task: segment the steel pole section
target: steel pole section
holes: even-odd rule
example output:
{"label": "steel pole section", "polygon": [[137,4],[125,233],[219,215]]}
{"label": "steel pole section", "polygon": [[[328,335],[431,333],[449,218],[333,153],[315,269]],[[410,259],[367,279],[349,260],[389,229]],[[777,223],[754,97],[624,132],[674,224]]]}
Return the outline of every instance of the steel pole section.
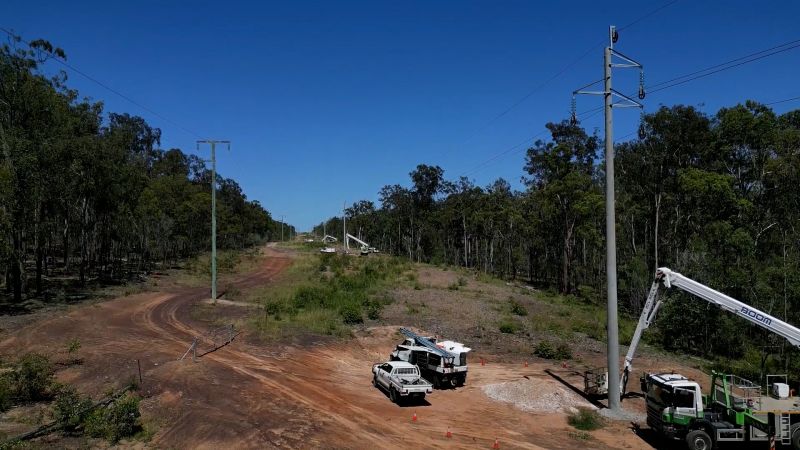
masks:
{"label": "steel pole section", "polygon": [[614,151],[613,143],[612,80],[612,69],[611,65],[612,47],[605,47],[604,58],[604,68],[605,130],[606,214],[607,278],[607,324],[608,406],[611,411],[620,411],[620,390],[618,321],[617,300],[617,277],[616,254],[615,217]]}
{"label": "steel pole section", "polygon": [[210,142],[211,150],[212,176],[211,182],[212,196],[211,238],[211,287],[212,303],[216,305],[217,295],[217,277],[216,244],[216,169],[215,146],[216,142]]}

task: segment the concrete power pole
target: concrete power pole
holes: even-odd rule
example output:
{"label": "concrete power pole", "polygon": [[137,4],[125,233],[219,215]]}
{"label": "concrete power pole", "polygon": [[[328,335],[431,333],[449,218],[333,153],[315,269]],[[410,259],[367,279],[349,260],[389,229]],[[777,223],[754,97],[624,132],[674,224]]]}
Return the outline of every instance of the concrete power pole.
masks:
{"label": "concrete power pole", "polygon": [[346,222],[346,202],[344,202],[343,205],[343,235],[344,253],[348,253],[349,248],[348,243],[347,237]]}
{"label": "concrete power pole", "polygon": [[216,140],[201,140],[196,142],[198,151],[200,145],[205,143],[210,144],[211,152],[211,157],[210,161],[212,165],[211,175],[212,205],[211,230],[211,291],[212,303],[216,305],[217,295],[217,278],[216,249],[216,163],[215,150],[216,144],[226,144],[229,151],[230,149],[230,141]]}
{"label": "concrete power pole", "polygon": [[[639,100],[644,99],[645,95],[643,84],[643,65],[614,50],[613,45],[618,41],[618,33],[613,25],[609,29],[609,44],[604,50],[604,91],[583,91],[582,88],[573,92],[573,100],[572,123],[577,125],[574,99],[576,94],[602,95],[604,99],[605,123],[605,142],[606,208],[607,282],[607,357],[608,407],[613,412],[619,412],[621,398],[618,323],[615,209],[614,158],[613,125],[613,107],[644,107],[641,103],[612,89],[612,68],[638,68],[640,73]],[[615,56],[623,62],[612,62]],[[614,97],[620,98],[620,102],[614,103]],[[583,88],[596,84],[592,83]]]}
{"label": "concrete power pole", "polygon": [[284,239],[284,215],[281,215],[281,243]]}

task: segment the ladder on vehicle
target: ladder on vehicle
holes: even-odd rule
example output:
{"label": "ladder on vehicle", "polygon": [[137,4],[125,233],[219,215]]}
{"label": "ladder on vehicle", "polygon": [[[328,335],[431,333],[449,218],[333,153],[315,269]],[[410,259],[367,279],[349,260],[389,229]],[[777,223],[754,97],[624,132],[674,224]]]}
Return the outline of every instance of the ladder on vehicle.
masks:
{"label": "ladder on vehicle", "polygon": [[781,413],[779,417],[779,433],[781,444],[786,445],[791,444],[791,421],[789,413]]}
{"label": "ladder on vehicle", "polygon": [[404,335],[411,339],[419,346],[428,348],[431,352],[436,354],[443,358],[449,359],[450,361],[454,360],[455,356],[449,352],[439,347],[428,339],[417,334],[405,328],[400,328],[400,332]]}

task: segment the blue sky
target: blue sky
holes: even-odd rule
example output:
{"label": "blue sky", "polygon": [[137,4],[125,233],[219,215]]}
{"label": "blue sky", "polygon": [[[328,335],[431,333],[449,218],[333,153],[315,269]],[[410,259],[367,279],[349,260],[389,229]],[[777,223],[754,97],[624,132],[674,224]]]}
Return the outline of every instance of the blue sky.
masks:
{"label": "blue sky", "polygon": [[[181,129],[185,128],[203,137],[232,140],[232,152],[219,154],[219,171],[240,182],[249,198],[261,201],[272,213],[305,230],[340,211],[343,201],[376,200],[379,189],[386,184],[409,184],[408,174],[418,163],[440,164],[449,180],[465,174],[482,186],[501,176],[520,189],[525,145],[514,147],[542,131],[545,123],[568,117],[571,90],[602,77],[602,46],[609,25],[624,26],[668,1],[564,2],[500,1],[440,1],[144,2],[37,2],[6,0],[0,6],[0,24],[29,39],[44,38],[65,49],[70,64],[182,126],[178,127],[130,103],[77,74],[70,74],[70,86],[106,105],[106,111],[136,113],[163,130],[162,146],[194,152],[196,136]],[[654,83],[799,38],[799,2],[705,1],[681,0],[623,31],[616,49],[644,63],[647,83]],[[799,96],[800,48],[655,94],[645,100],[647,110],[678,103],[695,105],[710,113],[749,98],[764,102]],[[635,132],[639,115],[635,110],[620,110],[615,117],[615,137]],[[593,47],[592,51],[557,78],[498,119],[492,120]],[[625,92],[636,90],[637,73],[616,72],[614,86]],[[578,98],[578,112],[601,105],[599,96]],[[589,131],[603,126],[601,114],[583,121]],[[800,107],[800,100],[774,106],[780,112]],[[484,165],[480,164],[511,148],[516,148]]]}

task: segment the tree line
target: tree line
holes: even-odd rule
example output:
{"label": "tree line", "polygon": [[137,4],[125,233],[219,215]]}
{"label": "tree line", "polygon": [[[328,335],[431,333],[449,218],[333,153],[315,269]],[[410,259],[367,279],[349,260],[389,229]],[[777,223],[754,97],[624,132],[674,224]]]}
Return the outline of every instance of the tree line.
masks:
{"label": "tree line", "polygon": [[[73,273],[81,287],[91,280],[120,280],[150,269],[156,264],[167,264],[210,249],[211,193],[211,172],[203,159],[176,149],[160,149],[161,131],[151,126],[143,118],[123,113],[104,114],[103,104],[80,97],[78,91],[68,88],[64,72],[49,77],[42,68],[49,58],[67,58],[63,51],[42,39],[26,44],[15,38],[0,47],[0,234],[0,267],[6,294],[15,305],[27,297],[46,297],[48,274],[53,280]],[[218,247],[239,248],[280,236],[281,223],[274,220],[258,201],[248,200],[237,182],[217,175]]]}
{"label": "tree line", "polygon": [[[616,145],[617,246],[620,306],[631,315],[639,315],[657,267],[670,267],[775,316],[800,325],[800,109],[779,115],[766,106],[749,100],[709,115],[691,106],[664,106],[643,117],[637,138]],[[386,185],[379,192],[380,205],[360,200],[346,210],[348,231],[377,247],[415,261],[456,265],[511,279],[517,278],[601,305],[605,297],[605,259],[604,168],[599,136],[587,133],[579,123],[563,122],[547,123],[551,139],[535,142],[527,151],[523,171],[524,190],[515,190],[502,178],[482,187],[463,177],[448,181],[440,167],[421,164],[410,173],[410,185]],[[664,346],[696,353],[740,357],[747,349],[745,336],[766,346],[765,333],[702,301],[674,294],[659,317],[657,335]],[[331,218],[313,230],[341,236],[341,218]]]}

